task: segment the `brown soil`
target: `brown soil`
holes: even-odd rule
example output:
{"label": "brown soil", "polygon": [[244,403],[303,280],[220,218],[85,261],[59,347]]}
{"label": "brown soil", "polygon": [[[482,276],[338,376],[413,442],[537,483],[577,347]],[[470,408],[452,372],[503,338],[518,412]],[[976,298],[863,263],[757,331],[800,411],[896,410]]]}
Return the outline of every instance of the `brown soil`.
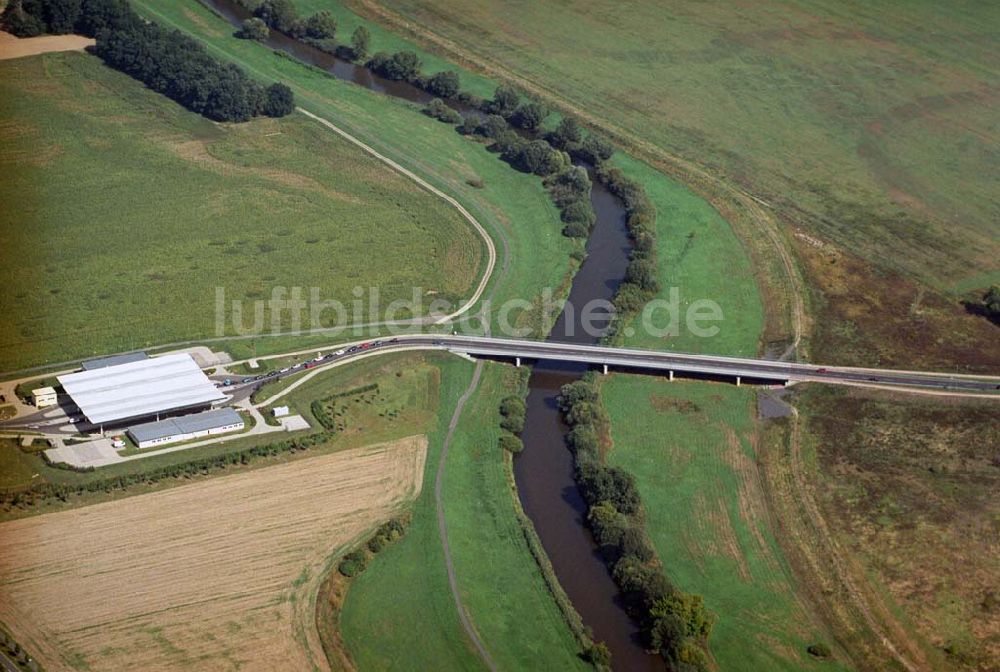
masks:
{"label": "brown soil", "polygon": [[816,322],[810,349],[814,361],[847,365],[940,370],[967,373],[997,373],[1000,369],[1000,347],[995,347],[1000,329],[982,317],[968,313],[962,304],[898,274],[875,268],[858,258],[800,231],[795,237],[796,251],[812,288],[815,307],[822,318]]}
{"label": "brown soil", "polygon": [[18,38],[8,33],[0,31],[0,60],[12,59],[52,52],[81,50],[96,43],[93,39],[75,35],[49,35],[31,38]]}
{"label": "brown soil", "polygon": [[49,670],[89,669],[114,670],[225,670],[324,669],[328,667],[315,626],[315,597],[329,558],[355,542],[414,498],[420,489],[426,450],[425,437],[410,437],[398,441],[295,462],[78,509],[0,524],[0,618]]}

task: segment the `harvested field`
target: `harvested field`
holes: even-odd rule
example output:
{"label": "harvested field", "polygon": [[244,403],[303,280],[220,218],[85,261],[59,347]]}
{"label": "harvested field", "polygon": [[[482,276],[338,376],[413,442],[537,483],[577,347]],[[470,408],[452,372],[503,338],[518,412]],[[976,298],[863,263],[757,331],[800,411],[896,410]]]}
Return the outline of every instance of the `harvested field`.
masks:
{"label": "harvested field", "polygon": [[0,618],[49,670],[224,670],[327,669],[314,627],[314,601],[328,558],[419,494],[426,453],[426,437],[413,437],[175,488],[161,492],[0,524]]}
{"label": "harvested field", "polygon": [[31,38],[18,38],[8,33],[0,31],[0,60],[6,60],[52,52],[81,50],[95,43],[93,39],[75,35],[48,35]]}

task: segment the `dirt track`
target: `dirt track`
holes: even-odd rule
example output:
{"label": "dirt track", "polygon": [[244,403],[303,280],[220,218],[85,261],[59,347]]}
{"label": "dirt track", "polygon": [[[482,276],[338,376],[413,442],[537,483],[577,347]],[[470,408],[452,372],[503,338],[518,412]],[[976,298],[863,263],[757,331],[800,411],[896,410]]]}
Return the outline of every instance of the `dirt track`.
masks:
{"label": "dirt track", "polygon": [[0,31],[0,61],[51,52],[81,50],[95,43],[93,39],[75,35],[49,35],[31,38],[18,38],[8,33]]}
{"label": "dirt track", "polygon": [[289,463],[74,510],[0,524],[0,618],[49,671],[89,668],[96,670],[225,670],[328,669],[315,629],[314,602],[326,559],[417,495],[421,485],[426,449],[425,437],[410,437],[399,441]]}

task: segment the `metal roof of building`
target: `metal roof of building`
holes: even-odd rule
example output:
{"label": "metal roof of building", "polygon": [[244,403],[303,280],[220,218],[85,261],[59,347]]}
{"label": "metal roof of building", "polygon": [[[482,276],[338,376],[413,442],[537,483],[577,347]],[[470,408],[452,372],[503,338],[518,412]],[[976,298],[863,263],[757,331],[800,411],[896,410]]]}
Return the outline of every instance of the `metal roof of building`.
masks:
{"label": "metal roof of building", "polygon": [[195,414],[165,419],[157,422],[146,423],[130,427],[128,431],[136,442],[143,442],[177,435],[197,432],[242,423],[243,419],[238,412],[231,408],[222,408]]}
{"label": "metal roof of building", "polygon": [[188,354],[175,354],[59,376],[58,381],[92,424],[106,423],[207,404],[224,399],[225,395],[217,389]]}
{"label": "metal roof of building", "polygon": [[86,371],[109,367],[148,359],[148,355],[144,352],[134,352],[125,354],[87,360],[83,361],[81,365],[82,369]]}

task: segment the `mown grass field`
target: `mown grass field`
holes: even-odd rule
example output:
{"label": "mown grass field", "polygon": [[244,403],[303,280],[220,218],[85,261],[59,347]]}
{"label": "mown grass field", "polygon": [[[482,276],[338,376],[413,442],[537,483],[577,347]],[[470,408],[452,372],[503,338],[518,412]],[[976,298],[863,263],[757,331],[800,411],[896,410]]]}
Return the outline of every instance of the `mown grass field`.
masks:
{"label": "mown grass field", "polygon": [[[322,299],[351,303],[353,287],[378,287],[383,301],[412,297],[412,286],[458,299],[471,293],[485,262],[484,244],[451,207],[300,115],[227,126],[217,125],[187,111],[86,54],[66,52],[0,63],[3,183],[1,187],[4,277],[0,305],[8,318],[0,329],[0,367],[5,369],[216,334],[216,287],[224,287],[226,301],[244,301],[243,325],[253,327],[254,301],[270,299],[272,287],[301,287],[305,299],[314,286]],[[276,316],[278,329],[290,329],[293,320],[286,314]],[[272,313],[264,310],[261,331],[272,329]],[[235,333],[230,305],[225,333]],[[332,310],[321,316],[325,326],[335,317]],[[310,326],[309,311],[303,311],[302,328]]]}
{"label": "mown grass field", "polygon": [[[232,26],[194,0],[168,4],[139,0],[132,5],[142,14],[169,27],[180,29],[203,42],[216,57],[238,63],[256,78],[282,81],[294,89],[299,105],[336,124],[458,199],[479,219],[495,239],[498,249],[498,272],[489,292],[496,303],[516,296],[530,300],[538,296],[542,287],[559,287],[576,266],[569,256],[578,244],[562,236],[559,216],[538,178],[514,171],[481,146],[462,137],[451,127],[424,116],[417,106],[374,93],[278,54],[260,44],[232,37]],[[482,180],[482,188],[471,186],[468,181]],[[504,271],[504,255],[510,260]]]}
{"label": "mown grass field", "polygon": [[[465,408],[448,456],[443,490],[450,545],[463,602],[476,629],[499,669],[582,669],[575,642],[548,591],[527,546],[515,516],[515,495],[508,475],[507,458],[497,445],[499,400],[517,389],[516,373],[506,366],[487,364],[477,393]],[[414,509],[413,525],[402,541],[380,554],[349,590],[340,620],[345,641],[360,669],[480,669],[482,665],[462,636],[447,583],[435,514],[433,483],[440,445],[432,439],[424,489]]]}
{"label": "mown grass field", "polygon": [[865,390],[836,390],[812,387],[795,394],[807,430],[803,448],[808,456],[806,476],[817,489],[817,500],[837,540],[855,562],[868,599],[885,605],[898,634],[910,647],[907,654],[927,668],[946,670],[988,669],[1000,656],[1000,613],[997,586],[1000,576],[1000,542],[997,535],[1000,507],[996,495],[1000,485],[997,463],[1000,428],[991,400],[935,399]]}
{"label": "mown grass field", "polygon": [[818,662],[806,653],[806,646],[821,641],[833,647],[835,643],[796,592],[795,582],[770,525],[765,491],[754,455],[752,408],[756,394],[750,389],[720,384],[692,382],[669,382],[661,378],[615,375],[604,382],[601,393],[611,418],[612,445],[607,462],[635,474],[645,507],[647,530],[663,561],[668,577],[683,590],[703,595],[707,606],[719,617],[710,639],[710,648],[721,669],[801,670],[806,669],[846,669],[837,662]]}

